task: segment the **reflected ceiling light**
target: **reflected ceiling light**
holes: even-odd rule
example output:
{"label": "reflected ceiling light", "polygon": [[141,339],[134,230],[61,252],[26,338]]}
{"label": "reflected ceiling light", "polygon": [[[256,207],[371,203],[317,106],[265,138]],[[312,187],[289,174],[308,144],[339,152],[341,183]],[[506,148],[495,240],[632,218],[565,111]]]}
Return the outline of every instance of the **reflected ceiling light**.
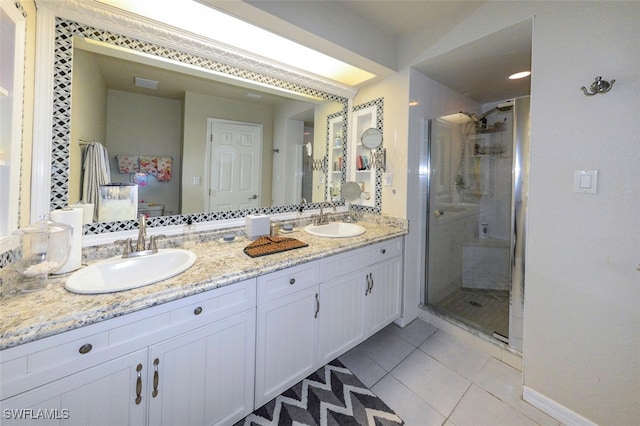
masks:
{"label": "reflected ceiling light", "polygon": [[157,90],[159,85],[158,81],[135,76],[134,79],[134,83],[136,87],[144,88],[153,90]]}
{"label": "reflected ceiling light", "polygon": [[421,103],[420,102],[416,100],[411,100],[410,99],[409,104],[410,107],[417,106]]}
{"label": "reflected ceiling light", "polygon": [[277,35],[192,0],[97,0],[103,3],[174,26],[276,61],[290,66],[350,85],[356,85],[375,77],[375,75]]}
{"label": "reflected ceiling light", "polygon": [[519,79],[527,77],[531,75],[531,71],[523,71],[512,74],[508,78],[512,80]]}

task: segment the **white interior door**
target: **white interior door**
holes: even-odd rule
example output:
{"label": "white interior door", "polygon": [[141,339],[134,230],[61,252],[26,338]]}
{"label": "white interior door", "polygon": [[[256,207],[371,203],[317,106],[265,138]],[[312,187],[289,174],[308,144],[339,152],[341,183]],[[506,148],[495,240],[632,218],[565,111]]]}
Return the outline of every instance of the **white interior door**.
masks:
{"label": "white interior door", "polygon": [[262,125],[209,118],[208,123],[208,134],[207,138],[209,142],[207,165],[208,201],[207,211],[222,211],[255,208],[260,206],[261,186]]}

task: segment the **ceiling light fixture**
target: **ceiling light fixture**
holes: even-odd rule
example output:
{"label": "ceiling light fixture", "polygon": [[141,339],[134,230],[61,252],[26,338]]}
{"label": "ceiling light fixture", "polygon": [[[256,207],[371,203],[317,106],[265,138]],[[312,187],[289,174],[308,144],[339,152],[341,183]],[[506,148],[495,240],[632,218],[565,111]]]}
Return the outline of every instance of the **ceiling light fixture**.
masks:
{"label": "ceiling light fixture", "polygon": [[217,10],[207,5],[188,0],[97,0],[103,3],[162,22],[270,59],[349,85],[356,85],[375,77],[374,74],[287,39]]}
{"label": "ceiling light fixture", "polygon": [[512,74],[508,78],[512,80],[519,79],[527,77],[531,75],[531,71],[523,71]]}

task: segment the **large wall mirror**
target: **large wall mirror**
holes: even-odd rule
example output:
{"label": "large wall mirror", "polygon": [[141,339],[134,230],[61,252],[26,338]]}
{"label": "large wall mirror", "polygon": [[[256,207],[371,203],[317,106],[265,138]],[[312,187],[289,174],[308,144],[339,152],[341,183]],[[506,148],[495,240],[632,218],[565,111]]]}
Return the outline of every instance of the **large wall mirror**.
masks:
{"label": "large wall mirror", "polygon": [[0,4],[0,25],[2,37],[2,47],[0,51],[0,123],[0,190],[0,267],[4,266],[9,257],[8,250],[12,249],[14,244],[9,237],[18,227],[19,222],[21,163],[21,151],[23,128],[23,90],[25,67],[26,13],[19,2],[11,2],[3,0]]}
{"label": "large wall mirror", "polygon": [[[239,218],[251,213],[277,214],[295,211],[303,197],[312,208],[327,200],[333,200],[331,186],[345,182],[345,160],[336,180],[329,153],[335,156],[335,136],[343,137],[344,157],[346,152],[348,90],[312,87],[297,79],[287,79],[219,61],[205,41],[190,38],[157,25],[108,13],[106,31],[95,21],[102,13],[100,9],[68,12],[58,9],[51,14],[55,41],[53,61],[53,100],[51,146],[50,210],[83,201],[83,171],[85,151],[91,142],[101,142],[108,154],[111,183],[137,183],[138,200],[151,215],[148,223],[154,227],[184,224],[189,220],[200,222]],[[114,220],[96,210],[93,223],[85,225],[85,235],[136,229],[136,220]],[[147,35],[150,31],[161,39],[141,39],[136,32],[141,27]],[[149,160],[156,160],[155,173],[146,166]],[[238,147],[230,148],[227,143],[238,138]],[[186,38],[190,41],[184,48],[178,43]]]}

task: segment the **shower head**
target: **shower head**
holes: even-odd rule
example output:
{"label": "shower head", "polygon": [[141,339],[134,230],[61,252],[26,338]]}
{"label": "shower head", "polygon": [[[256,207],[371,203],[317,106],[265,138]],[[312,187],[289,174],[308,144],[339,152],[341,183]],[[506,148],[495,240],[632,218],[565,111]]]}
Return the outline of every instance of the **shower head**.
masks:
{"label": "shower head", "polygon": [[478,119],[475,113],[472,113],[460,111],[460,114],[462,114],[470,118],[472,121],[477,122],[478,120]]}
{"label": "shower head", "polygon": [[482,120],[488,115],[492,112],[496,110],[498,108],[494,108],[482,113],[479,117],[476,113],[472,113],[460,111],[460,113],[469,117],[472,121],[477,123],[478,122]]}
{"label": "shower head", "polygon": [[512,109],[514,105],[514,101],[512,100],[508,100],[508,101],[498,104],[499,105],[495,108],[498,110],[502,112],[511,110]]}

